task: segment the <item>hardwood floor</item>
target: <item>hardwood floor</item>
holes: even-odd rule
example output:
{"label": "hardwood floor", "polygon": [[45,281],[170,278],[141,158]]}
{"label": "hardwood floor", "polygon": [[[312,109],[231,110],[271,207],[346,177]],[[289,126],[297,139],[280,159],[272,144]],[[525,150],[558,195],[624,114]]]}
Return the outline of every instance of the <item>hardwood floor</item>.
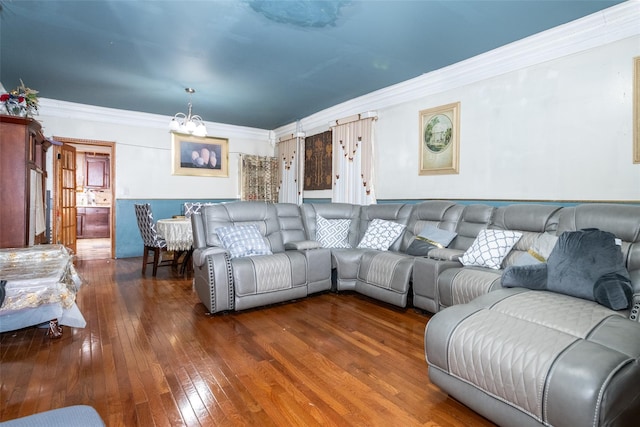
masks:
{"label": "hardwood floor", "polygon": [[76,244],[77,253],[75,257],[79,260],[106,259],[111,258],[111,238],[95,238],[93,239],[77,239]]}
{"label": "hardwood floor", "polygon": [[182,278],[168,268],[161,268],[156,278],[141,276],[141,258],[113,260],[77,260],[78,271],[86,282],[78,294],[78,305],[87,321],[86,328],[65,329],[60,340],[47,339],[44,329],[32,328],[0,334],[0,422],[67,405],[88,404],[96,408],[108,426],[203,426],[226,425],[279,426],[347,425],[360,426],[492,426],[490,422],[450,398],[429,382],[423,348],[423,333],[429,316],[411,309],[399,309],[350,293],[317,295],[290,303],[236,313],[208,316],[192,290],[190,277]]}

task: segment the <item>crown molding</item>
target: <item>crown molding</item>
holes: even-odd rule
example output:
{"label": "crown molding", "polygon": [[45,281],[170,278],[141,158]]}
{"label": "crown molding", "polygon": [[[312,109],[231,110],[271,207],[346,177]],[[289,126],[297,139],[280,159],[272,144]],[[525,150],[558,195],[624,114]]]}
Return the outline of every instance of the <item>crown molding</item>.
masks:
{"label": "crown molding", "polygon": [[[172,117],[161,115],[102,107],[44,98],[39,98],[39,115],[44,116],[67,119],[90,121],[109,124],[160,129],[169,132],[169,123]],[[205,121],[207,133],[226,138],[243,138],[264,140],[266,144],[269,140],[269,130]]]}
{"label": "crown molding", "polygon": [[[337,119],[366,111],[382,109],[453,89],[538,64],[595,48],[631,37],[640,35],[640,0],[629,0],[622,3],[582,18],[517,41],[471,58],[356,98],[318,112],[300,120],[305,129],[314,129],[327,128],[327,123]],[[281,127],[275,130],[276,135],[291,133],[295,126],[295,122]]]}

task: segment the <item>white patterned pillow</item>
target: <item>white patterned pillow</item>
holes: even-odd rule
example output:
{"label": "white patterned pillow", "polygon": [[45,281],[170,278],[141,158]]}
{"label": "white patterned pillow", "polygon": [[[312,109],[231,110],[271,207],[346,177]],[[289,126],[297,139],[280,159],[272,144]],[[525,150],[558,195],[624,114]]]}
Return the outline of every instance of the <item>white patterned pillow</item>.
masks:
{"label": "white patterned pillow", "polygon": [[231,258],[259,255],[270,255],[272,252],[264,237],[260,233],[256,225],[251,224],[247,225],[229,226],[216,228],[216,232],[220,239],[224,248],[229,250]]}
{"label": "white patterned pillow", "polygon": [[395,222],[378,219],[373,219],[367,229],[364,236],[357,247],[360,248],[364,248],[375,249],[385,251],[398,239],[403,232],[406,226]]}
{"label": "white patterned pillow", "polygon": [[460,259],[461,263],[466,266],[480,266],[495,269],[500,269],[502,261],[521,237],[523,233],[511,231],[482,229],[471,246],[463,255]]}
{"label": "white patterned pillow", "polygon": [[317,224],[316,239],[324,248],[352,248],[348,241],[348,234],[351,221],[350,219],[327,219],[318,214],[316,224]]}

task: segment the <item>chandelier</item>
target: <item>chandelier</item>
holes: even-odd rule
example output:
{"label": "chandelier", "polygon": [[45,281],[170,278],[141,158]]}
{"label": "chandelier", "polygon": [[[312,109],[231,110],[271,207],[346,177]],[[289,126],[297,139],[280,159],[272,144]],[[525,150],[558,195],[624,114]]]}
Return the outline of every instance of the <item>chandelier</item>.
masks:
{"label": "chandelier", "polygon": [[193,136],[203,137],[207,136],[206,127],[202,118],[198,115],[192,115],[192,106],[191,97],[194,92],[195,94],[195,89],[191,88],[185,88],[185,90],[189,95],[188,114],[178,113],[170,120],[170,129],[176,132],[195,135]]}

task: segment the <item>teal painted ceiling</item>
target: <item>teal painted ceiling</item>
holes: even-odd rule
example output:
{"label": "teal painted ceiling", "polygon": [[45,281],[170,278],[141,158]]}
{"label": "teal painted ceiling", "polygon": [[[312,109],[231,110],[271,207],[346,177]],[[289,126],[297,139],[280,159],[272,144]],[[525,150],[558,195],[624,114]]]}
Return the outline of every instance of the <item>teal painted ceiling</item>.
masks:
{"label": "teal painted ceiling", "polygon": [[23,80],[26,86],[39,90],[41,97],[113,108],[168,115],[186,111],[189,98],[184,89],[190,87],[197,89],[192,98],[194,112],[209,121],[267,129],[273,129],[342,102],[421,75],[612,6],[621,1],[581,0],[528,0],[329,1],[295,0],[285,1],[242,0],[230,1],[126,1],[120,0],[56,1],[0,0],[0,80],[6,89],[14,88]]}

